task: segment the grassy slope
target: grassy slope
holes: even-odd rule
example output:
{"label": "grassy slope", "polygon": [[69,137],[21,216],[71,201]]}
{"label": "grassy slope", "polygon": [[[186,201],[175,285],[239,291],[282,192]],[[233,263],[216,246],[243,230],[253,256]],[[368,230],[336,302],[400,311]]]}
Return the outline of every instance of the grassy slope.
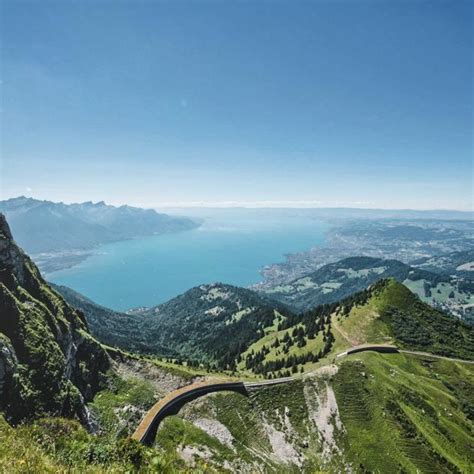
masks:
{"label": "grassy slope", "polygon": [[[115,472],[122,473],[135,471],[168,473],[187,472],[204,472],[205,464],[198,461],[194,469],[189,469],[175,451],[160,447],[156,449],[147,448],[129,438],[146,411],[150,408],[157,399],[156,387],[142,376],[138,377],[122,377],[111,371],[108,375],[106,387],[96,395],[93,401],[89,406],[91,414],[98,424],[99,430],[96,436],[90,434],[76,421],[58,418],[45,418],[14,428],[7,424],[0,413],[0,473],[45,472],[79,472],[96,473]],[[169,371],[175,378],[181,372],[171,367]],[[187,384],[190,373],[184,373],[183,384]],[[168,370],[162,366],[158,366],[163,373]]]}
{"label": "grassy slope", "polygon": [[[128,406],[146,409],[154,400],[151,384],[138,379],[112,380],[107,389],[96,396],[92,408],[105,430],[103,435],[93,438],[75,423],[57,420],[43,421],[14,430],[0,423],[0,472],[56,472],[73,467],[84,472],[126,472],[138,461],[142,472],[222,471],[225,466],[231,466],[238,470],[262,466],[266,472],[341,472],[351,465],[354,472],[417,472],[469,472],[473,439],[472,435],[474,367],[446,361],[429,361],[406,355],[363,353],[339,361],[339,373],[329,383],[334,389],[344,430],[335,430],[335,437],[340,454],[333,452],[329,460],[322,457],[321,437],[312,420],[318,402],[311,404],[324,390],[326,379],[311,378],[288,385],[271,387],[251,393],[248,398],[235,394],[218,394],[198,400],[184,409],[180,416],[167,419],[160,429],[155,449],[146,449],[124,442],[124,436],[132,430],[139,414]],[[191,422],[199,418],[216,420],[228,429],[234,440],[230,448]],[[274,453],[267,426],[272,426],[301,459],[302,466],[281,459],[281,454]],[[195,456],[193,468],[187,468],[176,451],[186,446],[200,450],[204,457]],[[371,304],[383,309],[388,302],[385,294],[371,300]],[[407,304],[405,299],[400,302],[402,308]],[[361,318],[367,317],[359,310]]]}
{"label": "grassy slope", "polygon": [[[336,355],[350,347],[368,343],[379,343],[394,344],[402,348],[430,352],[441,355],[465,359],[474,359],[474,328],[452,316],[447,315],[427,305],[403,285],[391,279],[379,282],[371,287],[368,291],[362,292],[334,307],[330,316],[330,329],[335,339],[329,353],[316,364],[309,362],[298,364],[298,370],[307,371],[332,361]],[[277,339],[282,340],[286,334],[292,334],[295,328],[303,327],[312,319],[316,321],[318,316],[308,312],[302,319],[298,320],[288,328],[277,331],[274,327],[265,329],[265,335],[250,346],[242,355],[242,359],[238,365],[238,370],[250,376],[251,371],[245,371],[245,359],[251,353],[257,353],[265,350],[263,361],[267,363],[277,359],[282,360],[289,357],[319,352],[324,345],[323,332],[319,331],[314,339],[305,338],[306,345],[298,348],[295,338],[288,352],[284,353],[282,344],[278,347],[271,347]],[[329,329],[329,323],[324,323],[324,333]]]}
{"label": "grassy slope", "polygon": [[424,351],[442,355],[474,360],[474,332],[472,328],[454,317],[445,314],[432,308],[424,303],[404,286],[394,280],[388,280],[375,289],[370,297],[364,304],[353,306],[348,315],[334,313],[332,317],[332,328],[336,340],[330,357],[351,346],[367,343],[393,343],[402,348]]}
{"label": "grassy slope", "polygon": [[[340,454],[333,450],[329,461],[322,456],[321,437],[311,420],[312,412],[309,394],[320,397],[325,385],[325,379],[310,378],[285,386],[270,387],[250,394],[248,398],[235,394],[217,394],[193,403],[185,409],[180,417],[169,418],[160,429],[156,444],[171,448],[190,446],[203,452],[208,448],[208,464],[218,469],[226,461],[238,470],[257,462],[267,472],[342,472],[349,466],[356,473],[371,472],[468,472],[474,461],[472,450],[474,439],[472,435],[474,410],[471,394],[474,389],[474,367],[448,361],[430,361],[407,355],[362,353],[339,362],[339,371],[329,383],[334,389],[343,426],[342,430],[333,429]],[[273,451],[265,425],[272,425],[304,460],[301,467],[281,459]],[[232,447],[226,446],[193,424],[194,420],[203,418],[217,420],[229,430],[233,437]]]}
{"label": "grassy slope", "polygon": [[401,355],[383,355],[366,353],[345,361],[335,379],[334,385],[341,415],[347,434],[345,441],[345,449],[349,460],[362,471],[399,472],[468,472],[474,461],[472,450],[472,406],[468,395],[474,388],[474,369],[469,366],[443,361],[424,361],[413,357]]}
{"label": "grassy slope", "polygon": [[0,408],[10,422],[19,422],[29,418],[52,415],[74,416],[83,420],[83,400],[89,401],[100,388],[109,365],[105,352],[100,345],[89,333],[82,315],[67,304],[43,279],[37,267],[15,244],[5,220],[0,213],[0,367],[4,365],[7,358],[10,369],[4,379],[5,387],[0,392]]}
{"label": "grassy slope", "polygon": [[88,434],[80,424],[71,420],[56,418],[41,419],[32,424],[12,429],[0,415],[0,474],[25,473],[127,473],[133,472],[154,473],[193,473],[216,472],[212,469],[206,469],[204,463],[198,462],[194,469],[189,469],[173,450],[166,451],[147,448],[128,438],[116,439]]}
{"label": "grassy slope", "polygon": [[442,355],[474,360],[474,331],[472,327],[456,318],[445,314],[432,308],[421,301],[404,286],[390,279],[382,291],[373,298],[375,306],[381,316],[380,320],[382,324],[386,324],[398,345],[409,349],[420,350]]}
{"label": "grassy slope", "polygon": [[[245,369],[245,357],[252,352],[257,352],[261,350],[265,347],[269,349],[269,351],[264,360],[269,361],[275,360],[291,356],[299,356],[311,352],[318,352],[323,348],[324,344],[322,333],[320,333],[313,339],[309,339],[305,336],[306,345],[303,347],[298,347],[295,343],[291,346],[287,354],[283,353],[282,346],[276,348],[271,346],[277,339],[282,340],[286,333],[290,335],[295,327],[299,327],[302,325],[299,324],[288,329],[281,330],[279,331],[269,332],[263,337],[251,345],[242,355],[242,360],[237,367],[240,373],[247,375],[252,375],[252,372]],[[302,365],[304,371],[306,371],[315,365],[309,361],[308,363],[299,365],[300,369]]]}

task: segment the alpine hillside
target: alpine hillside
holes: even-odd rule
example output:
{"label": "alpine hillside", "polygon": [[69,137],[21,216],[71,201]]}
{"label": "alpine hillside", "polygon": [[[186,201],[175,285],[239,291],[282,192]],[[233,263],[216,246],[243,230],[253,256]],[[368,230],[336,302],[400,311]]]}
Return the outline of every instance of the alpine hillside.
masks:
{"label": "alpine hillside", "polygon": [[100,387],[105,373],[109,367],[109,358],[98,342],[90,335],[83,315],[69,306],[42,278],[35,265],[14,242],[9,228],[4,216],[0,214],[0,409],[12,423],[49,414],[74,416],[87,424],[86,402],[91,400]]}

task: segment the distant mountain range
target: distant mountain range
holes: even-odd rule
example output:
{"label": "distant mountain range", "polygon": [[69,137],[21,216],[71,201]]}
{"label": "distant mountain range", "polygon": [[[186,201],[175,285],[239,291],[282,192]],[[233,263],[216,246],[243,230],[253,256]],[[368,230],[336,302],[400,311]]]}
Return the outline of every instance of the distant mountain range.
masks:
{"label": "distant mountain range", "polygon": [[75,204],[68,204],[37,200],[23,196],[16,198],[0,201],[0,210],[7,218],[18,244],[29,253],[34,254],[49,252],[71,251],[77,249],[90,249],[100,244],[139,237],[193,229],[199,225],[194,221],[185,217],[175,217],[159,213],[151,209],[143,209],[124,205],[119,207],[108,205],[103,202],[87,202]]}

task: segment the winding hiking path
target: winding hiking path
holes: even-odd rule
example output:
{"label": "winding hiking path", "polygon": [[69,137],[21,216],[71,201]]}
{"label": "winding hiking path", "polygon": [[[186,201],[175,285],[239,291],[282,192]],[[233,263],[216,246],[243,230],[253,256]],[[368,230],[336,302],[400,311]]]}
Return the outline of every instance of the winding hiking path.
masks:
{"label": "winding hiking path", "polygon": [[454,362],[469,364],[474,364],[474,360],[469,360],[454,358],[446,356],[443,356],[425,352],[405,350],[399,349],[398,352],[400,353],[412,355],[416,356],[433,358],[446,360]]}
{"label": "winding hiking path", "polygon": [[421,351],[416,351],[401,349],[393,345],[385,344],[366,344],[364,345],[356,346],[352,347],[341,353],[336,356],[336,359],[353,354],[365,351],[374,351],[384,353],[399,353],[422,357],[426,357],[430,358],[446,360],[454,362],[469,364],[474,364],[474,360],[469,360],[449,357],[430,353]]}
{"label": "winding hiking path", "polygon": [[[195,399],[210,393],[225,391],[232,391],[247,396],[249,390],[257,389],[269,386],[290,383],[312,373],[288,377],[250,382],[235,380],[218,379],[196,382],[171,392],[153,406],[147,413],[131,437],[144,444],[152,444],[161,421],[168,416],[177,414],[184,404]],[[337,355],[335,359],[366,351],[371,351],[383,353],[400,353],[422,357],[426,357],[470,364],[474,364],[474,361],[452,358],[423,352],[398,349],[396,346],[385,344],[367,344],[352,347]]]}

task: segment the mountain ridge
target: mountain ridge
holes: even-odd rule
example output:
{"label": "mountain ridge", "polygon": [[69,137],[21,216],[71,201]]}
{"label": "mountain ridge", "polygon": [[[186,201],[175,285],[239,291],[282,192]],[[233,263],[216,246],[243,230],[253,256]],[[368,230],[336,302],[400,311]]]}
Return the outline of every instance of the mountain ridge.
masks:
{"label": "mountain ridge", "polygon": [[[469,320],[474,299],[471,288],[472,277],[467,271],[452,275],[440,267],[436,273],[433,264],[429,264],[429,269],[424,268],[424,261],[419,263],[420,267],[412,266],[394,259],[388,259],[364,256],[348,257],[326,265],[313,272],[309,273],[290,282],[258,291],[287,305],[294,311],[306,311],[321,304],[330,304],[362,290],[380,279],[394,277],[432,306]],[[464,261],[469,258],[472,252],[461,253]]]}
{"label": "mountain ridge", "polygon": [[60,295],[50,288],[42,278],[37,268],[27,255],[16,245],[4,216],[0,215],[0,408],[11,422],[52,414],[78,417],[85,424],[89,423],[85,402],[91,399],[98,390],[110,365],[108,356],[97,341],[90,335],[83,315],[69,306]]}
{"label": "mountain ridge", "polygon": [[125,205],[118,207],[106,204],[102,201],[96,203],[88,202],[72,204],[66,204],[24,197],[0,201],[0,212],[4,213],[7,218],[19,245],[31,254],[90,249],[100,244],[169,232],[176,232],[195,228],[200,224],[185,217],[176,217],[158,213],[154,210],[138,208]]}

